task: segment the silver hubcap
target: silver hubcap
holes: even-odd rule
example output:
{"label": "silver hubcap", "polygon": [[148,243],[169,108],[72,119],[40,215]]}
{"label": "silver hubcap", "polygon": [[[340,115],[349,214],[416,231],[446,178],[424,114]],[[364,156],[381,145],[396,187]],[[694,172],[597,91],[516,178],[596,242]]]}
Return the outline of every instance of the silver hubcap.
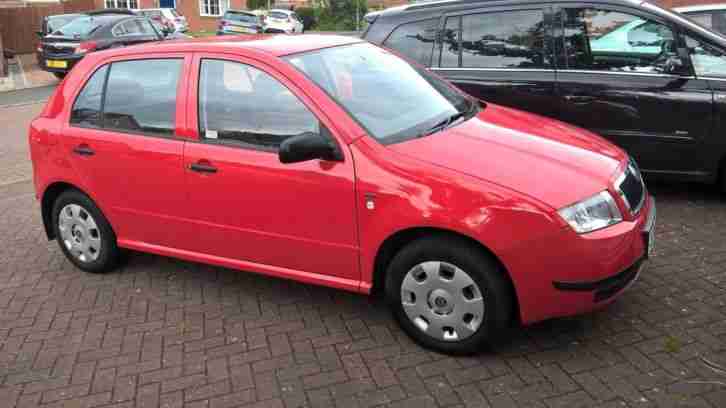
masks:
{"label": "silver hubcap", "polygon": [[401,287],[401,299],[404,311],[415,326],[428,335],[439,340],[450,341],[457,341],[465,339],[475,333],[483,321],[485,308],[483,296],[478,286],[466,272],[454,265],[444,262],[431,261],[421,263],[413,267],[404,277]]}
{"label": "silver hubcap", "polygon": [[58,220],[60,233],[63,243],[66,248],[74,257],[83,262],[90,262],[96,260],[99,255],[101,247],[101,240],[100,231],[95,221],[88,211],[76,204],[69,204],[61,209]]}

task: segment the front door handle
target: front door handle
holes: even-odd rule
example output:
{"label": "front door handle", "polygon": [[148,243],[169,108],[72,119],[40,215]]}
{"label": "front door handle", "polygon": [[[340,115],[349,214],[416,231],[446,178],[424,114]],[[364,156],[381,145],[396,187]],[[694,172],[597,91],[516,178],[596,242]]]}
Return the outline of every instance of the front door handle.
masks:
{"label": "front door handle", "polygon": [[218,169],[207,162],[198,162],[190,165],[189,168],[190,170],[201,173],[216,173]]}
{"label": "front door handle", "polygon": [[566,95],[565,94],[564,99],[569,102],[582,104],[583,103],[588,103],[592,102],[596,100],[596,97],[589,95]]}
{"label": "front door handle", "polygon": [[81,144],[73,149],[73,153],[83,156],[91,156],[95,154],[95,151],[85,144]]}

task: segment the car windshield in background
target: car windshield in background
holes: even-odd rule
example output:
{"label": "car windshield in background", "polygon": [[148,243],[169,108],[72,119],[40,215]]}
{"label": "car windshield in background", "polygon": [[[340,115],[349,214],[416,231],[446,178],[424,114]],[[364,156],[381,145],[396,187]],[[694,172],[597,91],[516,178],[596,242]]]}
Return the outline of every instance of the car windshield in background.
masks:
{"label": "car windshield in background", "polygon": [[277,19],[287,19],[289,15],[281,12],[271,12],[268,14],[268,18],[269,17]]}
{"label": "car windshield in background", "polygon": [[257,22],[257,16],[253,14],[249,13],[231,12],[227,12],[222,19],[242,22],[255,23]]}
{"label": "car windshield in background", "polygon": [[345,109],[374,137],[385,144],[393,143],[429,134],[463,116],[475,114],[477,105],[436,77],[424,70],[410,64],[401,58],[381,48],[368,44],[354,44],[287,56],[287,60],[323,89]]}
{"label": "car windshield in background", "polygon": [[87,36],[105,23],[106,19],[90,16],[88,17],[83,17],[76,19],[54,31],[53,35],[72,37],[78,38]]}
{"label": "car windshield in background", "polygon": [[62,16],[57,16],[48,19],[47,27],[48,25],[48,32],[53,32],[59,29],[75,19],[79,18],[79,15],[66,15]]}

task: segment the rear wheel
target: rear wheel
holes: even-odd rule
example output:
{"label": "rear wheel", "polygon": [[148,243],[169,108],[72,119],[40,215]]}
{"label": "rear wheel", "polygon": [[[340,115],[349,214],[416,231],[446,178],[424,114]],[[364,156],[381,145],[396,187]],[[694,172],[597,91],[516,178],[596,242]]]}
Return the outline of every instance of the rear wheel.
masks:
{"label": "rear wheel", "polygon": [[116,242],[116,236],[109,223],[91,199],[77,190],[69,190],[62,193],[56,200],[53,207],[53,222],[56,238],[64,254],[74,265],[87,272],[100,273],[108,271],[114,268],[118,262],[119,252]]}
{"label": "rear wheel", "polygon": [[479,247],[465,240],[442,236],[419,239],[408,245],[395,255],[388,268],[386,278],[386,298],[393,313],[405,332],[421,345],[438,351],[455,354],[473,353],[502,333],[508,325],[511,312],[511,294],[498,264]]}

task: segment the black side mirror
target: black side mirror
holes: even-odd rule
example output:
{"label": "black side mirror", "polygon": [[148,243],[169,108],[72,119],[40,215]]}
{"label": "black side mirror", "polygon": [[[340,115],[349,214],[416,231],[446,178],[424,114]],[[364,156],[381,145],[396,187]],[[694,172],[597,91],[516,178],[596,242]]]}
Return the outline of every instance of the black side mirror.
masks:
{"label": "black side mirror", "polygon": [[342,161],[342,154],[335,143],[330,138],[320,134],[311,132],[306,132],[288,138],[281,143],[278,154],[280,162],[286,164],[318,159],[330,161]]}

